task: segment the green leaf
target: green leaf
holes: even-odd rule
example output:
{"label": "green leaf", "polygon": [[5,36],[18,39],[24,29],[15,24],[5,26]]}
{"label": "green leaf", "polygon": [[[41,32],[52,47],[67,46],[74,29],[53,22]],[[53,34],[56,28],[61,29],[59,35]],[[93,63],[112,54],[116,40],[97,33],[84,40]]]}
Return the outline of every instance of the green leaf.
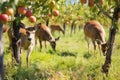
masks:
{"label": "green leaf", "polygon": [[113,22],[113,27],[118,30],[118,26],[117,22]]}
{"label": "green leaf", "polygon": [[98,0],[94,0],[98,3],[100,1]]}
{"label": "green leaf", "polygon": [[11,0],[8,2],[13,3],[14,3],[15,0]]}
{"label": "green leaf", "polygon": [[111,5],[111,0],[108,0],[108,4]]}
{"label": "green leaf", "polygon": [[8,2],[3,2],[0,8],[1,12],[5,12],[6,9],[5,9],[8,4]]}

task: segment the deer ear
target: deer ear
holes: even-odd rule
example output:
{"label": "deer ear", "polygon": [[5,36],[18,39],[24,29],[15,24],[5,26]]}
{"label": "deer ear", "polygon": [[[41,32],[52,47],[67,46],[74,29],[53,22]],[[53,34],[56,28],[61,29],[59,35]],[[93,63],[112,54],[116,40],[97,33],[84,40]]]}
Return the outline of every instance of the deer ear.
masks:
{"label": "deer ear", "polygon": [[96,39],[97,44],[102,44],[102,41],[98,39]]}
{"label": "deer ear", "polygon": [[26,35],[29,36],[30,35],[29,31],[26,31]]}
{"label": "deer ear", "polygon": [[20,34],[21,33],[24,35],[26,35],[26,30],[24,28],[20,28],[19,32],[20,30]]}
{"label": "deer ear", "polygon": [[56,40],[54,41],[58,41],[60,38],[61,37],[58,37],[54,39]]}
{"label": "deer ear", "polygon": [[35,30],[39,29],[41,25],[41,23],[36,24],[34,26]]}

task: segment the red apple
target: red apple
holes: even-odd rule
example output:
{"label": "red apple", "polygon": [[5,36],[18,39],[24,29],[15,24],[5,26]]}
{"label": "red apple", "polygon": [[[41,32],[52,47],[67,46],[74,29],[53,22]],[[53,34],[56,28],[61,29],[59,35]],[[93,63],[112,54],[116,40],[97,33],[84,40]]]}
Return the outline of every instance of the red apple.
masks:
{"label": "red apple", "polygon": [[0,17],[0,22],[5,23],[9,22],[8,21],[8,15],[6,14],[1,14]]}
{"label": "red apple", "polygon": [[36,22],[36,17],[34,16],[30,16],[29,19],[30,22],[32,23]]}
{"label": "red apple", "polygon": [[8,8],[6,12],[8,16],[9,15],[10,16],[14,14],[14,12],[13,8]]}
{"label": "red apple", "polygon": [[21,6],[19,7],[18,8],[18,13],[20,14],[24,14],[22,15],[26,14],[26,10],[25,7]]}
{"label": "red apple", "polygon": [[27,17],[28,17],[32,16],[32,12],[29,10],[28,9],[25,15]]}
{"label": "red apple", "polygon": [[59,11],[57,10],[53,10],[53,15],[55,16],[59,16]]}
{"label": "red apple", "polygon": [[52,14],[49,14],[46,16],[51,17],[52,17]]}

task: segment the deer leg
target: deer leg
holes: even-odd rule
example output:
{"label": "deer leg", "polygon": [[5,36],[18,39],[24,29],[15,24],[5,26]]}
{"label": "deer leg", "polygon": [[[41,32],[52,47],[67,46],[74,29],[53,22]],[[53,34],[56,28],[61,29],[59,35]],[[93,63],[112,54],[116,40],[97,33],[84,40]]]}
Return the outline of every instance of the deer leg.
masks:
{"label": "deer leg", "polygon": [[21,67],[22,61],[21,57],[21,53],[20,55],[20,69]]}
{"label": "deer leg", "polygon": [[61,31],[59,29],[59,35]]}
{"label": "deer leg", "polygon": [[35,48],[37,44],[37,37],[35,37]]}
{"label": "deer leg", "polygon": [[98,46],[100,53],[100,57],[101,55],[101,46],[99,44]]}
{"label": "deer leg", "polygon": [[72,36],[73,30],[73,26],[71,26],[71,29],[70,36]]}
{"label": "deer leg", "polygon": [[26,62],[27,64],[27,68],[29,64],[29,58],[32,52],[33,48],[33,46],[29,46],[31,47],[27,50]]}
{"label": "deer leg", "polygon": [[86,36],[85,38],[87,42],[88,48],[88,54],[90,53],[89,50],[90,50],[89,47],[90,49],[89,40]]}
{"label": "deer leg", "polygon": [[40,52],[42,49],[42,42],[39,38],[40,48]]}
{"label": "deer leg", "polygon": [[17,58],[19,65],[19,70],[21,67],[21,39],[19,39],[16,43],[16,44],[18,48],[19,53],[18,56],[18,60]]}
{"label": "deer leg", "polygon": [[47,48],[47,45],[45,40],[45,48]]}
{"label": "deer leg", "polygon": [[74,26],[74,35],[76,31],[76,23]]}
{"label": "deer leg", "polygon": [[65,31],[62,31],[63,35],[65,35]]}
{"label": "deer leg", "polygon": [[89,42],[87,42],[88,48],[88,53],[90,53],[90,46]]}
{"label": "deer leg", "polygon": [[96,53],[96,46],[95,41],[92,40],[94,48],[94,57]]}

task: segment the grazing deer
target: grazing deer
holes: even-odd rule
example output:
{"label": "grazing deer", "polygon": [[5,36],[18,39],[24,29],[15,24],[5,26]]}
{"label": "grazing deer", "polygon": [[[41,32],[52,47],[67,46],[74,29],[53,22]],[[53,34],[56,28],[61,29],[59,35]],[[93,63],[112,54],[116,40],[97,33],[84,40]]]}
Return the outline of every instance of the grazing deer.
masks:
{"label": "grazing deer", "polygon": [[52,24],[54,25],[50,25],[51,32],[54,34],[55,31],[58,31],[63,33],[63,36],[65,32],[64,31],[63,27],[62,27],[59,25]]}
{"label": "grazing deer", "polygon": [[95,20],[90,20],[92,21],[89,21],[85,24],[84,29],[85,38],[86,38],[88,45],[88,54],[89,52],[89,45],[88,38],[91,38],[92,42],[94,46],[94,53],[95,55],[96,46],[96,42],[97,42],[99,50],[100,50],[100,55],[101,53],[101,49],[103,53],[104,56],[106,53],[107,48],[108,50],[107,43],[105,41],[105,32],[102,26],[99,22]]}
{"label": "grazing deer", "polygon": [[56,46],[56,41],[59,40],[59,36],[58,38],[54,38],[52,35],[50,30],[49,27],[48,27],[45,25],[40,23],[35,26],[36,30],[35,36],[37,36],[35,37],[39,39],[40,47],[40,51],[42,48],[42,41],[45,41],[45,45],[46,47],[46,42],[47,40],[50,44],[53,50],[55,50]]}

